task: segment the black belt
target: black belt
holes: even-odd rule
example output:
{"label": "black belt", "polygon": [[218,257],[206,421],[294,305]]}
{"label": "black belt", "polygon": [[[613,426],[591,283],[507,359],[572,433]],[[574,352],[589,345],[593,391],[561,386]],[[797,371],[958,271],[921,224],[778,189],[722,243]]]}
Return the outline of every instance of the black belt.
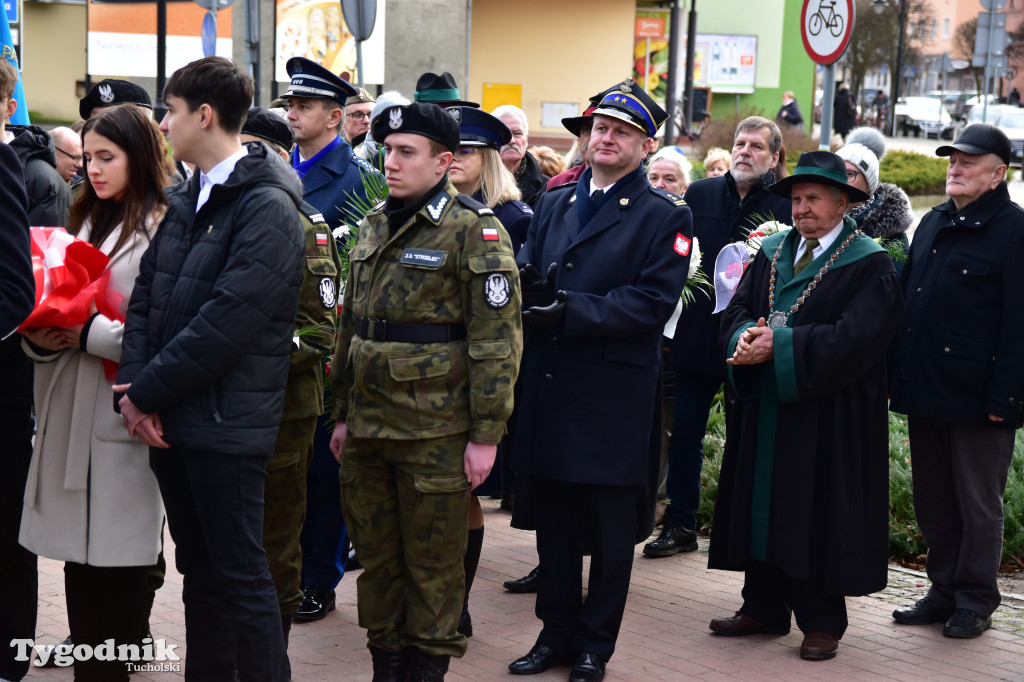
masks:
{"label": "black belt", "polygon": [[465,326],[454,324],[411,324],[397,323],[360,317],[355,320],[356,334],[362,338],[380,341],[388,341],[412,343],[438,343],[465,339],[467,334]]}

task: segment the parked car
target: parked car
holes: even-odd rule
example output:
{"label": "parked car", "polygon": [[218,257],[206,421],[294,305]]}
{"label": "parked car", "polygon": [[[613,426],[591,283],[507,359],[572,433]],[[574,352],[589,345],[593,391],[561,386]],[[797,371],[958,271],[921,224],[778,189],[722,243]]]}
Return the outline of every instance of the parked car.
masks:
{"label": "parked car", "polygon": [[903,135],[912,134],[918,138],[923,132],[926,137],[934,137],[942,139],[953,139],[954,125],[953,119],[939,98],[929,97],[906,97],[900,99],[895,108],[895,121],[897,131]]}
{"label": "parked car", "polygon": [[994,124],[1005,133],[1011,142],[1011,163],[1024,164],[1024,108],[1012,107],[1001,112]]}

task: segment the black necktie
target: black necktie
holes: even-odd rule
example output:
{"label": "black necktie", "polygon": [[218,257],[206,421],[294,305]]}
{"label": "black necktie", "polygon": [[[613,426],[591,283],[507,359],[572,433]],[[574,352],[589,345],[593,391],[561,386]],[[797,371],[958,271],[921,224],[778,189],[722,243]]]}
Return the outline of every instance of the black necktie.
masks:
{"label": "black necktie", "polygon": [[600,200],[604,193],[604,189],[597,189],[591,194],[591,198],[595,203]]}

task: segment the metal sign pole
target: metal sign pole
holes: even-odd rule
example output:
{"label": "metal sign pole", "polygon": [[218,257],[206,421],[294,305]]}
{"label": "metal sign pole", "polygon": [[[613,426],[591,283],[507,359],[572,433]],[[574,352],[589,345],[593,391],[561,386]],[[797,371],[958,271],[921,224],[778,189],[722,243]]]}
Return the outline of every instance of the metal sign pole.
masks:
{"label": "metal sign pole", "polygon": [[823,66],[823,87],[822,108],[819,141],[819,150],[824,151],[830,151],[831,134],[833,123],[833,106],[835,94],[835,63],[833,63]]}

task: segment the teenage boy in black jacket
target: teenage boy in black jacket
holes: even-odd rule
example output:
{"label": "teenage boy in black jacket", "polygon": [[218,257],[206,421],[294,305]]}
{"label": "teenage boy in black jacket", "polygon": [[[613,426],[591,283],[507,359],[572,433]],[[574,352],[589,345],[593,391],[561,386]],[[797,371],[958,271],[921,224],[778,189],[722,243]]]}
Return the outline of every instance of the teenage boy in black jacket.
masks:
{"label": "teenage boy in black jacket", "polygon": [[193,179],[169,189],[170,208],[144,258],[128,310],[116,390],[126,392],[119,405],[129,433],[150,445],[150,462],[161,488],[179,569],[184,576],[187,658],[185,679],[282,681],[290,679],[277,599],[262,545],[264,479],[280,422],[303,268],[304,239],[298,215],[302,189],[287,165],[257,142],[243,147],[238,136],[253,96],[253,82],[230,60],[213,56],[192,63],[172,74],[163,93],[168,112],[161,124],[178,159],[196,164]]}

